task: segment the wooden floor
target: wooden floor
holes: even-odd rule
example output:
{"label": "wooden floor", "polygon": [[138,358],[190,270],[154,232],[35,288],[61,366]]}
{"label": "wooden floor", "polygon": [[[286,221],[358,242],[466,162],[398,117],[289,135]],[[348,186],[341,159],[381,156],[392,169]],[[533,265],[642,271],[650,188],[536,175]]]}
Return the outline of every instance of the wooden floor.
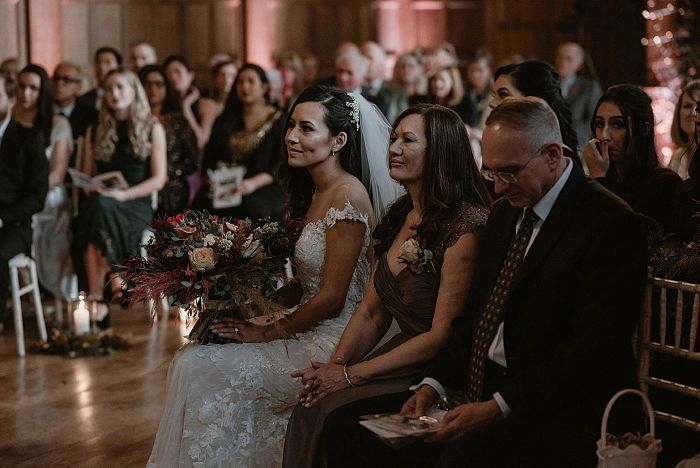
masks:
{"label": "wooden floor", "polygon": [[[28,352],[24,359],[17,356],[14,332],[11,327],[0,334],[0,467],[89,467],[112,468],[145,466],[159,421],[162,407],[167,369],[170,359],[183,340],[184,326],[176,319],[150,326],[145,309],[122,310],[116,307],[112,311],[114,330],[129,340],[131,348],[113,356],[71,359]],[[36,321],[27,318],[24,325],[28,345],[38,339]]]}

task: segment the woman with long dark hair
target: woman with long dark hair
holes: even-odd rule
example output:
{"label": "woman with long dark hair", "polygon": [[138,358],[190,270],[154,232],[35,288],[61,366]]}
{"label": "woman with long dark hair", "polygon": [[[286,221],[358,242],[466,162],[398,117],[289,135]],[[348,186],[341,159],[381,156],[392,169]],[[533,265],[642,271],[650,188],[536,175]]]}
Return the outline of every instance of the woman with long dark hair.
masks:
{"label": "woman with long dark hair", "polygon": [[[327,415],[358,400],[403,392],[448,339],[451,321],[462,312],[471,279],[478,241],[478,232],[485,224],[488,214],[489,198],[473,158],[464,124],[455,112],[438,105],[417,105],[406,110],[399,116],[393,129],[389,150],[390,176],[406,187],[408,193],[393,204],[374,233],[376,264],[368,290],[349,323],[331,359],[323,363],[317,362],[291,375],[301,377],[304,388],[299,395],[301,403],[294,411],[288,428],[284,464],[289,467],[318,466],[323,457],[317,445]],[[368,357],[364,357],[379,343],[395,318],[401,331]]]}
{"label": "woman with long dark hair", "polygon": [[281,221],[286,203],[286,195],[274,176],[284,158],[282,140],[285,121],[285,113],[270,102],[269,81],[263,69],[256,64],[245,64],[239,70],[223,111],[214,124],[210,140],[205,149],[202,168],[203,176],[207,176],[207,170],[213,170],[220,166],[243,166],[246,171],[243,179],[236,191],[242,196],[241,205],[229,208],[213,209],[209,185],[205,184],[194,202],[195,207],[206,209],[219,215],[228,217],[257,219],[266,217]]}
{"label": "woman with long dark hair", "polygon": [[[189,344],[177,353],[169,370],[167,395],[162,419],[149,462],[148,467],[198,466],[273,467],[281,464],[284,435],[288,418],[302,386],[288,375],[309,362],[328,359],[367,285],[370,269],[367,253],[375,210],[382,211],[383,206],[371,204],[368,192],[374,180],[383,187],[391,186],[385,159],[389,127],[380,112],[361,97],[330,88],[314,86],[303,91],[292,107],[286,130],[287,166],[293,216],[303,217],[306,223],[295,249],[294,261],[298,275],[287,290],[298,289],[297,300],[284,303],[289,309],[272,324],[223,318],[212,328],[218,335],[232,342],[225,344]],[[377,143],[363,150],[361,140],[366,142],[364,127],[368,130],[383,129],[385,138],[368,140]],[[361,180],[364,163],[375,168],[366,186]],[[299,186],[300,177],[309,185]]]}
{"label": "woman with long dark hair", "polygon": [[571,112],[561,93],[559,76],[554,68],[549,63],[533,60],[501,66],[496,71],[494,77],[495,81],[489,105],[492,109],[499,105],[501,101],[507,97],[515,97],[534,96],[545,100],[555,113],[558,119],[564,145],[565,156],[570,157],[577,165],[581,166],[581,160],[578,154],[577,134],[573,126]]}
{"label": "woman with long dark hair", "polygon": [[187,120],[179,110],[176,98],[162,68],[157,65],[146,65],[139,70],[138,74],[145,91],[153,115],[158,118],[164,129],[166,140],[166,151],[168,166],[168,180],[164,188],[158,194],[158,215],[173,215],[181,212],[189,206],[189,197],[190,193],[189,176],[197,170],[197,157],[198,153],[196,136]]}
{"label": "woman with long dark hair", "polygon": [[13,118],[23,126],[35,128],[41,131],[47,144],[46,153],[50,165],[49,188],[43,210],[34,216],[34,251],[37,262],[37,273],[41,284],[57,298],[68,299],[75,293],[72,281],[73,270],[70,253],[70,225],[72,217],[70,203],[64,185],[67,169],[73,149],[73,138],[70,124],[66,117],[53,113],[51,83],[47,73],[40,65],[28,64],[18,74],[19,90],[16,104],[13,109]]}
{"label": "woman with long dark hair", "polygon": [[591,131],[595,136],[582,150],[592,177],[623,199],[636,211],[657,222],[667,235],[688,239],[692,238],[691,218],[691,201],[688,194],[683,188],[682,179],[673,171],[660,166],[655,149],[654,134],[654,117],[650,97],[636,85],[620,84],[609,88],[598,101],[591,124]]}

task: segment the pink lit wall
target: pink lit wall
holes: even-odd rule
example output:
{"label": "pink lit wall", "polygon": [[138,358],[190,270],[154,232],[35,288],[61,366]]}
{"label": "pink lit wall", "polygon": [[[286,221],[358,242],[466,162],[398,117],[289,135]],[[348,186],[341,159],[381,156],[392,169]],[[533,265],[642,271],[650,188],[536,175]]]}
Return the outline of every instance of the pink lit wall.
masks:
{"label": "pink lit wall", "polygon": [[61,2],[54,0],[28,0],[29,22],[29,60],[44,67],[51,74],[56,64],[60,62],[62,53],[61,49],[62,39],[61,16]]}

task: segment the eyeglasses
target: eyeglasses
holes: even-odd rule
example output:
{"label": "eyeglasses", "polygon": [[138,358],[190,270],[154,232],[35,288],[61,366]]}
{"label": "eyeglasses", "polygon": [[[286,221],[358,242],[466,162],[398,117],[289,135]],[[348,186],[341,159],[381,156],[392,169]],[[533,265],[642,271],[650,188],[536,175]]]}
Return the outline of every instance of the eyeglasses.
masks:
{"label": "eyeglasses", "polygon": [[165,86],[165,82],[163,81],[154,81],[148,80],[144,82],[144,86],[147,87],[163,88]]}
{"label": "eyeglasses", "polygon": [[517,174],[524,170],[532,161],[542,155],[545,146],[543,146],[529,161],[522,166],[513,170],[509,171],[497,171],[489,169],[481,169],[480,172],[483,178],[488,181],[493,181],[497,178],[503,183],[512,184],[517,182]]}
{"label": "eyeglasses", "polygon": [[79,78],[62,75],[54,75],[52,78],[53,81],[56,82],[72,83],[77,84],[81,82]]}

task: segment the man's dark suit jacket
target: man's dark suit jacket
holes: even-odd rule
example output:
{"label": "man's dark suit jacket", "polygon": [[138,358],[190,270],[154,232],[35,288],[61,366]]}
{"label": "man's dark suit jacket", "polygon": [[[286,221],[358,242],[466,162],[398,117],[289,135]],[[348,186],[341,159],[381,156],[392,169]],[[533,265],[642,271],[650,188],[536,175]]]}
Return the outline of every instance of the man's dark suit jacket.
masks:
{"label": "man's dark suit jacket", "polygon": [[76,103],[77,104],[96,110],[97,94],[97,89],[93,87],[93,89],[85,93],[77,98]]}
{"label": "man's dark suit jacket", "polygon": [[74,141],[85,135],[87,128],[93,125],[97,120],[98,113],[93,104],[91,107],[82,102],[77,99],[75,105],[68,119],[70,123]]}
{"label": "man's dark suit jacket", "polygon": [[597,102],[602,94],[601,88],[597,82],[589,78],[581,76],[577,76],[569,91],[568,95],[564,98],[570,107],[573,125],[578,137],[578,147],[581,151],[583,147],[590,139],[591,135],[590,124]]}
{"label": "man's dark suit jacket", "polygon": [[32,215],[38,212],[43,208],[48,187],[49,166],[41,133],[37,130],[25,128],[15,121],[11,119],[0,144],[0,218],[3,223],[3,229],[9,229],[16,228],[27,244],[31,246],[31,227]]}
{"label": "man's dark suit jacket", "polygon": [[[583,466],[594,466],[595,443],[604,406],[617,389],[637,386],[636,368],[632,350],[632,335],[640,314],[645,290],[647,261],[646,230],[641,217],[633,212],[626,203],[584,175],[575,165],[570,176],[521,265],[505,307],[504,338],[509,379],[498,391],[512,410],[511,419],[531,429],[512,435],[521,439],[531,437],[536,447],[550,446],[546,449],[553,458],[539,466],[578,466],[575,461],[583,461]],[[466,389],[473,327],[476,318],[484,309],[497,278],[522,209],[512,208],[505,199],[495,204],[480,241],[479,253],[464,316],[453,321],[453,336],[426,373],[448,388]],[[483,400],[491,399],[491,395],[483,395]]]}

